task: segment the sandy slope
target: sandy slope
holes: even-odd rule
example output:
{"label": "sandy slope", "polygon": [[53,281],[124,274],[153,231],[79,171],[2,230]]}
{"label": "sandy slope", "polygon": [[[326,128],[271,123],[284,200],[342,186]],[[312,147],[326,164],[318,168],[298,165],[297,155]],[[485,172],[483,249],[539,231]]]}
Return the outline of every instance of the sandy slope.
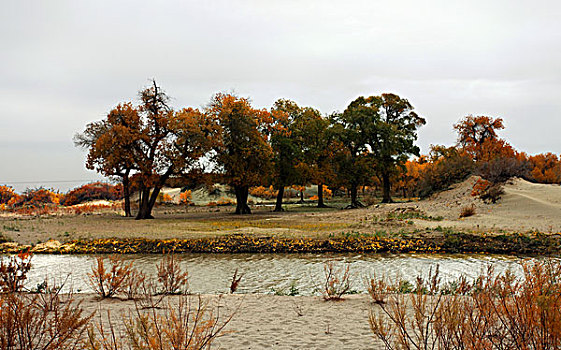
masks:
{"label": "sandy slope", "polygon": [[[472,177],[467,180],[425,201],[416,203],[420,209],[433,216],[443,216],[445,220],[438,222],[417,222],[417,224],[433,227],[440,225],[474,230],[486,230],[516,232],[524,232],[532,230],[538,230],[542,232],[561,232],[561,186],[555,185],[531,183],[522,179],[513,179],[504,186],[504,194],[497,204],[487,204],[470,195],[477,177]],[[476,208],[476,215],[469,218],[459,219],[459,214],[462,208],[473,204]]]}
{"label": "sandy slope", "polygon": [[[221,306],[220,313],[225,316],[236,312],[225,330],[230,332],[217,340],[213,345],[213,349],[380,349],[384,348],[374,338],[370,330],[368,318],[371,305],[368,295],[348,295],[345,300],[336,302],[326,302],[320,297],[299,296],[249,295],[236,295],[224,295],[221,299],[216,295],[204,295],[203,300],[210,300],[215,306],[218,302]],[[119,326],[121,316],[134,309],[134,302],[113,300],[97,300],[94,295],[78,295],[86,312],[97,311],[97,316],[93,319],[99,323],[99,314],[106,320],[106,310],[111,309],[113,323]],[[171,304],[178,302],[176,297],[171,297]],[[191,300],[196,304],[196,296],[190,296]]]}
{"label": "sandy slope", "polygon": [[[410,231],[416,229],[433,229],[439,227],[458,229],[464,231],[487,232],[527,232],[533,230],[538,230],[544,233],[554,233],[561,232],[561,185],[536,184],[520,179],[514,179],[505,184],[503,197],[495,204],[488,204],[471,195],[473,187],[479,177],[473,176],[463,182],[455,185],[448,190],[438,193],[427,199],[415,202],[384,204],[374,205],[364,209],[340,211],[325,213],[311,213],[306,216],[316,221],[331,221],[354,222],[359,229],[366,230],[370,224],[371,230],[380,229],[392,232],[403,230]],[[419,211],[429,216],[442,218],[439,220],[411,219],[389,222],[379,220],[386,218],[391,213],[406,213],[412,211]],[[474,206],[476,210],[476,215],[460,219],[459,215],[462,209],[469,206]],[[405,224],[412,221],[413,225]]]}

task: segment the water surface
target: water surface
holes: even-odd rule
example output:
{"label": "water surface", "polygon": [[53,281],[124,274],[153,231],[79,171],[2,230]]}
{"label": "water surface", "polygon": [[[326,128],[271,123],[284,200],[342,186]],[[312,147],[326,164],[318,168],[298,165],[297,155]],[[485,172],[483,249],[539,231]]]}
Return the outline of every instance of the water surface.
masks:
{"label": "water surface", "polygon": [[[177,254],[181,261],[181,266],[189,272],[189,290],[194,293],[227,293],[233,273],[237,269],[244,275],[237,291],[241,293],[271,293],[275,291],[289,292],[291,286],[303,295],[317,294],[324,279],[324,266],[326,261],[333,260],[336,267],[350,266],[352,290],[362,293],[366,292],[365,280],[371,276],[386,276],[392,279],[404,279],[413,282],[418,275],[425,276],[438,265],[443,283],[454,280],[463,275],[469,278],[474,278],[491,264],[498,273],[510,269],[519,274],[521,258],[509,256],[486,255],[382,254],[188,254]],[[95,261],[95,256],[87,255],[37,255],[32,258],[33,266],[26,284],[27,288],[33,288],[47,277],[60,282],[66,279],[66,289],[71,288],[77,292],[92,292],[86,277]],[[123,259],[134,262],[134,266],[154,277],[157,265],[162,259],[162,255],[123,255]]]}

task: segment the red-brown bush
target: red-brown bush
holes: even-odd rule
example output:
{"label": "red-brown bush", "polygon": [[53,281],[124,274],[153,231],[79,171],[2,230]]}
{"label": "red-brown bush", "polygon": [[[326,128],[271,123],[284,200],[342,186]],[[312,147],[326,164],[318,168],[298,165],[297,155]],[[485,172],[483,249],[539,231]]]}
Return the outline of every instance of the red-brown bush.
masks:
{"label": "red-brown bush", "polygon": [[101,182],[95,182],[81,186],[70,191],[65,195],[61,201],[61,205],[69,206],[95,200],[118,200],[123,198],[122,184],[114,185]]}
{"label": "red-brown bush", "polygon": [[371,310],[370,325],[374,335],[385,344],[386,349],[466,349],[481,350],[508,349],[545,350],[561,348],[561,262],[553,260],[522,263],[523,272],[521,277],[516,277],[510,272],[495,274],[492,268],[479,276],[473,284],[469,285],[463,279],[454,291],[439,289],[440,281],[437,272],[426,281],[419,277],[414,292],[408,295],[393,292],[395,288],[381,286],[377,281],[371,281],[371,295],[375,295],[377,300],[386,300],[386,303],[379,303]]}

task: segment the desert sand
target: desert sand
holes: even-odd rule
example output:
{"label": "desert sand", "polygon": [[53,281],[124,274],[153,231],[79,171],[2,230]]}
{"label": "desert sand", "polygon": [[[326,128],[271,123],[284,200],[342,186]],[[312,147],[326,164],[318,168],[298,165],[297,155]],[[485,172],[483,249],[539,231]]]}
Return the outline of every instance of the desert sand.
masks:
{"label": "desert sand", "polygon": [[[220,305],[220,314],[224,317],[235,314],[225,329],[226,333],[213,343],[213,349],[361,349],[383,349],[383,345],[375,339],[370,329],[368,320],[370,309],[377,306],[371,304],[369,295],[351,295],[340,301],[324,301],[321,297],[260,295],[255,294],[245,295],[203,295],[202,299],[210,302],[213,306]],[[106,310],[110,309],[114,325],[119,326],[121,315],[127,315],[129,311],[134,310],[134,302],[112,299],[98,300],[94,294],[83,295],[77,295],[86,313],[97,312],[93,322],[99,322],[100,318],[106,323]],[[170,305],[177,303],[177,297],[170,297]],[[196,305],[198,296],[188,296]],[[167,300],[160,305],[168,305]]]}

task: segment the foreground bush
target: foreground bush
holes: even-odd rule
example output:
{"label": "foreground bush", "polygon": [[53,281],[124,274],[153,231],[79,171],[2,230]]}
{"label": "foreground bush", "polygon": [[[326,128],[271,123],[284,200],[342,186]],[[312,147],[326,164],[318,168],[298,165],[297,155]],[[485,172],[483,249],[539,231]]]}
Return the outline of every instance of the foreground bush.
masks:
{"label": "foreground bush", "polygon": [[0,261],[0,293],[15,293],[22,290],[24,281],[27,279],[27,274],[31,267],[31,253],[27,252],[20,252],[18,255],[5,258]]}
{"label": "foreground bush", "polygon": [[561,264],[557,261],[545,261],[547,262],[523,263],[523,277],[517,278],[509,272],[497,276],[491,268],[471,285],[462,280],[451,289],[441,290],[438,270],[426,280],[418,277],[414,292],[408,295],[394,293],[395,289],[382,282],[371,280],[370,285],[370,293],[377,306],[371,310],[370,325],[375,336],[383,342],[387,349],[533,349],[545,350],[561,348]]}
{"label": "foreground bush", "polygon": [[349,292],[351,287],[350,282],[350,265],[348,264],[344,267],[342,266],[336,267],[332,261],[329,261],[324,264],[324,284],[322,292],[324,300],[328,301],[331,300],[341,300],[343,296]]}
{"label": "foreground bush", "polygon": [[221,317],[219,307],[213,308],[199,296],[194,303],[189,297],[181,296],[176,305],[168,301],[167,307],[161,312],[157,312],[157,308],[143,309],[139,306],[127,316],[123,318],[124,333],[119,333],[115,330],[110,313],[106,314],[109,327],[104,327],[102,320],[89,328],[87,340],[83,343],[86,349],[97,350],[119,350],[123,349],[162,350],[199,350],[210,349],[214,340],[224,333],[224,329],[233,316]]}
{"label": "foreground bush", "polygon": [[[127,263],[120,259],[116,256],[112,256],[107,259],[98,256],[89,274],[87,275],[89,284],[96,293],[102,298],[109,298],[120,292],[124,291],[125,283],[126,281],[130,280],[132,269],[132,263]],[[109,265],[107,268],[105,264]]]}
{"label": "foreground bush", "polygon": [[92,315],[82,316],[83,312],[79,303],[75,303],[70,295],[62,300],[58,293],[52,293],[47,300],[40,294],[26,294],[21,292],[23,282],[30,267],[31,255],[23,254],[17,257],[8,258],[6,263],[3,258],[1,265],[0,273],[2,292],[0,296],[0,348],[4,350],[36,350],[77,349],[81,348],[82,336]]}

